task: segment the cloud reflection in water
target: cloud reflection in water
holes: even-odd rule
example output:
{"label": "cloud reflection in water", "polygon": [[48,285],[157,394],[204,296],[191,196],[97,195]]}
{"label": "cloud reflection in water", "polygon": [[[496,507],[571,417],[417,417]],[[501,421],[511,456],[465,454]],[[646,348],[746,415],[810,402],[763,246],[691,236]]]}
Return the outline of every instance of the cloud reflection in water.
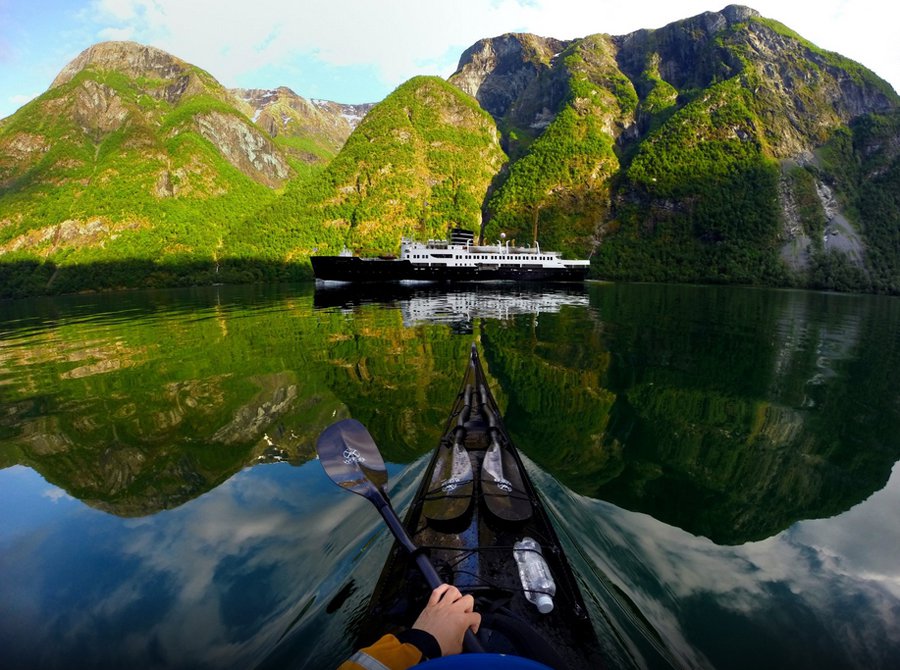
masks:
{"label": "cloud reflection in water", "polygon": [[752,668],[769,667],[817,668],[894,668],[900,658],[900,533],[894,523],[885,521],[900,509],[900,463],[884,489],[848,511],[831,519],[803,521],[769,539],[737,546],[720,546],[644,515],[563,491],[549,478],[539,473],[541,491],[552,489],[554,515],[567,520],[567,534],[577,539],[582,556],[594,574],[604,573],[622,590],[665,641],[675,662],[682,667]]}
{"label": "cloud reflection in water", "polygon": [[[353,562],[381,525],[365,501],[335,489],[315,460],[299,468],[275,465],[247,469],[207,494],[179,508],[141,519],[120,519],[73,502],[65,515],[51,515],[38,532],[18,533],[6,523],[0,539],[0,667],[65,667],[75,653],[82,668],[131,667],[251,667],[267,654],[290,625],[299,625],[298,608],[313,601],[322,605],[305,613],[310,618],[341,588]],[[48,484],[29,469],[16,468],[17,486],[2,489],[0,503],[15,502],[14,508],[31,517],[29,529],[43,513],[39,505],[54,505],[52,498],[42,497]],[[11,479],[9,470],[2,475],[5,484]],[[342,654],[340,644],[331,653]]]}

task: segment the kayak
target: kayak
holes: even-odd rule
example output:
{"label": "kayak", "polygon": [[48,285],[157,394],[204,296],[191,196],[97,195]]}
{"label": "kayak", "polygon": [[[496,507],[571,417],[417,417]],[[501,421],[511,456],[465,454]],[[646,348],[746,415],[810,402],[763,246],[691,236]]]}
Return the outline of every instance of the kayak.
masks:
{"label": "kayak", "polygon": [[[411,554],[401,541],[393,545],[372,595],[367,614],[361,622],[358,647],[368,646],[385,634],[410,627],[426,603],[432,588],[420,572],[415,553],[425,553],[442,581],[456,585],[462,593],[472,595],[483,620],[477,638],[486,653],[524,657],[553,668],[600,668],[604,666],[599,643],[576,579],[548,515],[505,428],[474,344],[465,375],[439,444],[430,461],[403,524],[417,550]],[[520,578],[520,565],[542,559],[552,578],[552,586]]]}

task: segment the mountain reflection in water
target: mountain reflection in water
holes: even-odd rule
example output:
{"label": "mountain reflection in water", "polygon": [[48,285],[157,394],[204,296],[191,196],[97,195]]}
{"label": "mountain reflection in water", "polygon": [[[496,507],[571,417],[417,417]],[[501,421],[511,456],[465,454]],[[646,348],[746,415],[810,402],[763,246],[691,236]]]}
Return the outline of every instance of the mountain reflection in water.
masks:
{"label": "mountain reflection in water", "polygon": [[252,665],[330,668],[347,652],[390,541],[366,503],[335,489],[312,460],[317,433],[337,418],[352,416],[366,423],[391,465],[392,494],[400,508],[411,498],[423,460],[436,443],[472,341],[477,341],[512,435],[528,459],[581,577],[612,667],[768,667],[891,667],[900,654],[898,477],[900,408],[895,380],[900,369],[900,300],[784,291],[658,286],[594,285],[541,292],[505,285],[450,292],[415,286],[374,294],[292,288],[224,288],[82,296],[4,304],[0,327],[0,605],[0,667],[60,667],[76,653],[86,667],[245,667]]}

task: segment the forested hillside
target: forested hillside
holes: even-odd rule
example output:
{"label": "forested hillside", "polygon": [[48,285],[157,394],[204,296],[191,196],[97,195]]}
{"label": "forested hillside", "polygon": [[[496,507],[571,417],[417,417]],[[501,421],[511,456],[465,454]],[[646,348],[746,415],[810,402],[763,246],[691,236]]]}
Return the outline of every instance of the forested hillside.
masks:
{"label": "forested hillside", "polygon": [[444,237],[451,224],[478,231],[484,194],[504,160],[494,122],[475,101],[437,77],[417,77],[404,84],[369,112],[336,158],[323,171],[312,178],[289,187],[283,197],[260,210],[254,218],[237,227],[226,244],[240,258],[265,258],[274,262],[306,260],[312,253],[338,253],[345,245],[366,254],[395,252],[402,234],[422,239]]}

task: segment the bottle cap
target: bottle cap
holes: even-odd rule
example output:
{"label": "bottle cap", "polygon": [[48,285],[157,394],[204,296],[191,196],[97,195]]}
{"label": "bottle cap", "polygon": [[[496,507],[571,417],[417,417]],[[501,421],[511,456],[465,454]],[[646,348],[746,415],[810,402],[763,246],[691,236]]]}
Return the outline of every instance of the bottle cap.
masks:
{"label": "bottle cap", "polygon": [[539,594],[537,597],[536,605],[539,612],[543,614],[547,614],[553,610],[554,604],[551,596],[544,594]]}

